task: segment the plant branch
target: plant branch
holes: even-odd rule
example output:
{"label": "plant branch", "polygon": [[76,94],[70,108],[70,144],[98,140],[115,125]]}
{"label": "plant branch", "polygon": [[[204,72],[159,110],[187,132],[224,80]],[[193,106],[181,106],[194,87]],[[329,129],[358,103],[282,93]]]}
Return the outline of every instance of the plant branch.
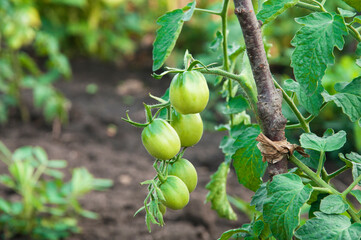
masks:
{"label": "plant branch", "polygon": [[[257,21],[251,0],[234,0],[235,8],[235,12],[241,26],[246,46],[248,56],[251,65],[254,78],[256,83],[258,95],[258,100],[257,107],[258,111],[259,123],[264,134],[270,139],[274,141],[278,141],[285,140],[285,126],[287,121],[282,114],[282,93],[275,88],[266,55],[262,38],[259,21]],[[285,156],[281,161],[274,164],[269,164],[269,173],[271,177],[275,175],[287,172],[287,157]]]}
{"label": "plant branch", "polygon": [[[286,118],[282,115],[282,95],[281,91],[276,89],[274,85],[272,76],[264,47],[260,26],[255,14],[251,0],[234,0],[235,12],[241,26],[248,56],[257,88],[258,96],[257,108],[258,110],[259,123],[264,134],[272,141],[280,141],[285,140],[285,126],[287,122]],[[268,170],[271,178],[275,175],[287,172],[287,157],[286,154],[282,160],[274,164],[269,164]]]}
{"label": "plant branch", "polygon": [[217,15],[221,15],[221,12],[217,12],[212,10],[197,8],[195,8],[195,11],[206,13]]}
{"label": "plant branch", "polygon": [[342,196],[345,197],[346,197],[349,192],[361,181],[361,175],[359,175],[347,189],[342,192]]}
{"label": "plant branch", "polygon": [[257,98],[254,93],[251,85],[247,79],[247,77],[243,75],[238,75],[224,71],[224,70],[217,68],[209,68],[207,69],[204,68],[200,69],[196,69],[199,71],[205,74],[209,74],[221,76],[237,81],[239,83],[241,87],[246,93],[252,109],[253,110],[256,115],[257,113]]}
{"label": "plant branch", "polygon": [[293,155],[291,155],[289,159],[292,163],[293,163],[301,170],[309,176],[318,186],[329,189],[333,194],[340,194],[340,192],[339,192],[328,184],[323,180],[314,172],[309,168],[302,162]]}
{"label": "plant branch", "polygon": [[323,160],[325,156],[325,152],[323,151],[321,151],[319,161],[317,170],[316,175],[318,175],[318,177],[321,173],[323,166],[323,164],[324,160]]}
{"label": "plant branch", "polygon": [[[223,55],[223,68],[224,70],[229,72],[230,68],[229,66],[228,47],[228,43],[227,38],[228,40],[227,31],[227,13],[229,4],[229,0],[224,0],[222,9],[221,13],[222,25],[222,31],[223,39],[222,43]],[[232,80],[228,80],[228,89],[229,95],[228,93],[227,101],[229,101],[230,97],[234,97],[232,95],[232,91],[233,87]],[[234,115],[230,113],[230,122],[231,126],[233,126],[234,120]]]}
{"label": "plant branch", "polygon": [[[282,91],[283,97],[283,98],[289,106],[299,121],[299,126],[298,126],[295,128],[300,127],[307,133],[311,133],[310,132],[309,124],[305,121],[305,119],[296,106],[293,101],[283,89],[278,83],[276,80],[273,80],[276,87]],[[288,129],[290,128],[288,127],[287,127]]]}
{"label": "plant branch", "polygon": [[320,12],[322,11],[320,7],[318,6],[317,6],[303,2],[301,2],[301,1],[297,3],[296,6],[302,8],[307,9],[313,11]]}
{"label": "plant branch", "polygon": [[326,181],[328,182],[333,178],[337,176],[345,171],[349,169],[350,168],[346,165],[341,168],[330,174],[326,177]]}

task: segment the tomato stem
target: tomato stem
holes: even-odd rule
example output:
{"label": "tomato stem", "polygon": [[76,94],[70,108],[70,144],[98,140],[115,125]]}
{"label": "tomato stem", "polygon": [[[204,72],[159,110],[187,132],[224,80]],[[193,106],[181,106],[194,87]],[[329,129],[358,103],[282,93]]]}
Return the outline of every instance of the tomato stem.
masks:
{"label": "tomato stem", "polygon": [[143,103],[144,107],[145,107],[146,117],[147,122],[150,123],[153,121],[153,117],[152,114],[151,109],[147,104]]}
{"label": "tomato stem", "polygon": [[325,151],[321,151],[320,155],[319,160],[318,166],[316,174],[319,176],[322,170],[324,161],[325,153]]}
{"label": "tomato stem", "polygon": [[160,182],[162,183],[166,181],[167,177],[167,173],[166,172],[164,176],[161,170],[159,170],[158,166],[158,162],[161,160],[157,159],[153,165],[153,166],[157,173],[157,176]]}
{"label": "tomato stem", "polygon": [[126,112],[127,119],[123,118],[121,118],[122,120],[127,122],[136,127],[144,128],[145,127],[149,125],[149,123],[142,124],[142,123],[135,122],[131,120],[128,113],[129,111]]}

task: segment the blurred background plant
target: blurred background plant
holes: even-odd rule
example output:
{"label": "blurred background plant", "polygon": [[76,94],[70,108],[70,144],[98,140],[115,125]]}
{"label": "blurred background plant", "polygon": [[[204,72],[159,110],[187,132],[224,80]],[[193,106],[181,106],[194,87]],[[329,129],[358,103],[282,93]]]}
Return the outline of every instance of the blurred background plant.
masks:
{"label": "blurred background plant", "polygon": [[0,197],[0,235],[2,239],[12,239],[16,236],[26,236],[32,239],[56,240],[66,238],[69,234],[79,232],[78,221],[78,217],[96,218],[97,214],[93,212],[83,209],[78,200],[88,193],[95,190],[104,190],[112,186],[112,181],[107,179],[96,179],[84,168],[74,168],[70,180],[65,182],[63,178],[65,174],[60,170],[67,166],[67,162],[63,160],[49,160],[47,155],[43,148],[27,146],[19,148],[12,153],[0,141],[0,159],[8,169],[8,174],[0,174],[0,183],[8,188],[8,192],[12,195],[17,195],[17,197],[12,196],[9,201]]}

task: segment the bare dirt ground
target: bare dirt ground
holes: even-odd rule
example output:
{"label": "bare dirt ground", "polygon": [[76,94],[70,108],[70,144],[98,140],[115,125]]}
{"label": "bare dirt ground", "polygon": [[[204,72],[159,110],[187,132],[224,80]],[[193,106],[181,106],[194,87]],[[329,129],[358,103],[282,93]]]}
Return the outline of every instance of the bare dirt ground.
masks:
{"label": "bare dirt ground", "polygon": [[[148,95],[149,91],[155,95],[161,96],[169,85],[169,80],[155,80],[150,77],[151,70],[146,68],[141,70],[124,67],[120,68],[110,64],[81,60],[75,60],[73,64],[73,78],[71,82],[61,81],[56,85],[72,103],[69,124],[64,127],[59,138],[52,138],[51,126],[45,124],[39,112],[33,110],[31,123],[23,124],[15,113],[8,124],[0,127],[0,139],[12,150],[24,145],[35,145],[43,147],[52,159],[64,159],[68,161],[67,171],[80,166],[84,166],[97,178],[111,178],[114,182],[114,186],[106,192],[94,192],[88,195],[82,201],[86,209],[99,213],[99,220],[80,219],[82,234],[72,236],[68,239],[104,240],[143,239],[201,240],[218,239],[223,231],[240,226],[244,223],[249,221],[243,213],[238,212],[238,220],[234,222],[218,218],[215,212],[210,208],[210,204],[204,204],[207,192],[205,185],[209,182],[210,176],[224,159],[218,145],[224,134],[219,132],[205,132],[200,143],[188,150],[185,155],[196,167],[199,177],[198,187],[191,195],[190,202],[183,210],[177,211],[168,210],[165,216],[165,224],[163,228],[153,226],[152,233],[148,233],[144,220],[144,212],[133,218],[134,213],[142,204],[147,192],[146,187],[139,185],[140,182],[154,177],[155,173],[152,167],[153,161],[142,146],[140,136],[141,130],[121,121],[127,109],[134,121],[144,122],[145,117],[142,102],[152,102]],[[252,194],[238,184],[235,174],[231,171],[227,188],[230,194],[249,200]],[[98,85],[98,92],[93,95],[86,92],[86,87],[90,82]],[[114,134],[114,128],[108,128],[111,124],[115,125],[118,131]]]}

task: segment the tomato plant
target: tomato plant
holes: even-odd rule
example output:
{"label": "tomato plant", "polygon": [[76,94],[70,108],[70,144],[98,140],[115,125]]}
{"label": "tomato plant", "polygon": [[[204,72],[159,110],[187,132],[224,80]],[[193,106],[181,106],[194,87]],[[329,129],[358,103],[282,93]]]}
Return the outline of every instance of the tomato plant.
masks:
{"label": "tomato plant", "polygon": [[[324,121],[322,132],[315,128],[315,119],[322,118],[322,113],[338,108],[339,112],[345,114],[357,130],[361,125],[361,76],[345,75],[343,79],[324,78],[326,71],[340,55],[348,55],[351,59],[352,68],[361,67],[361,15],[361,2],[350,0],[339,1],[321,0],[234,0],[234,11],[230,11],[230,0],[223,0],[219,8],[205,9],[196,6],[195,0],[183,8],[165,14],[156,21],[159,25],[153,47],[153,71],[157,71],[165,64],[173,49],[184,25],[196,14],[205,14],[221,20],[220,28],[210,46],[221,58],[199,60],[186,51],[184,58],[184,69],[168,67],[161,73],[153,73],[154,78],[160,79],[167,74],[175,74],[169,88],[169,99],[154,97],[160,103],[146,106],[148,120],[154,118],[151,110],[158,109],[153,115],[166,112],[162,117],[172,123],[172,108],[181,114],[199,113],[206,106],[208,99],[208,89],[202,75],[206,75],[224,99],[221,109],[226,121],[215,129],[228,132],[219,145],[225,157],[207,185],[208,193],[206,200],[220,216],[234,221],[238,218],[231,204],[246,212],[250,219],[249,223],[223,233],[220,239],[280,239],[284,240],[299,239],[361,239],[361,192],[356,186],[361,184],[361,156],[346,137],[353,133]],[[272,53],[280,54],[262,34],[276,28],[273,24],[284,20],[279,16],[290,9],[302,9],[295,21],[299,28],[292,40],[286,40],[290,48],[282,62],[285,67],[280,74],[272,74],[269,63],[272,59]],[[160,187],[166,176],[170,177],[174,166],[188,148],[184,147],[176,157],[166,161],[155,160],[156,177],[143,183],[149,185],[149,192],[145,202],[146,220],[149,229],[149,222],[164,225],[163,216],[154,205],[164,201],[164,194]],[[227,195],[226,187],[228,174],[232,166],[240,184],[254,192],[252,199],[249,204]],[[334,185],[332,179],[347,171],[352,180],[346,188]],[[245,40],[231,39],[228,23],[237,19],[241,27],[237,33]],[[342,167],[331,172],[326,162],[332,159]],[[181,137],[181,130],[189,132],[186,124],[180,127],[174,126]],[[344,48],[347,42],[353,47]],[[289,168],[288,163],[292,163],[294,168]],[[267,168],[269,177],[264,177]],[[286,70],[292,68],[292,75]],[[127,121],[132,123],[128,115]]]}
{"label": "tomato plant", "polygon": [[200,140],[203,134],[203,123],[200,114],[186,114],[186,115],[178,113],[175,111],[173,111],[171,121],[170,123],[177,133],[180,139],[182,148],[183,147],[189,147],[194,145],[198,143]]}
{"label": "tomato plant", "polygon": [[178,177],[185,183],[187,187],[189,192],[191,192],[196,188],[197,182],[197,173],[195,168],[191,162],[186,159],[182,158],[178,159],[174,162],[169,164],[168,167],[168,173],[169,175],[173,175]]}
{"label": "tomato plant", "polygon": [[207,83],[205,78],[200,72],[196,71],[185,71],[175,75],[170,85],[169,92],[170,101],[173,106],[179,113],[186,114],[198,113],[204,110],[208,102],[209,96],[209,91]]}

